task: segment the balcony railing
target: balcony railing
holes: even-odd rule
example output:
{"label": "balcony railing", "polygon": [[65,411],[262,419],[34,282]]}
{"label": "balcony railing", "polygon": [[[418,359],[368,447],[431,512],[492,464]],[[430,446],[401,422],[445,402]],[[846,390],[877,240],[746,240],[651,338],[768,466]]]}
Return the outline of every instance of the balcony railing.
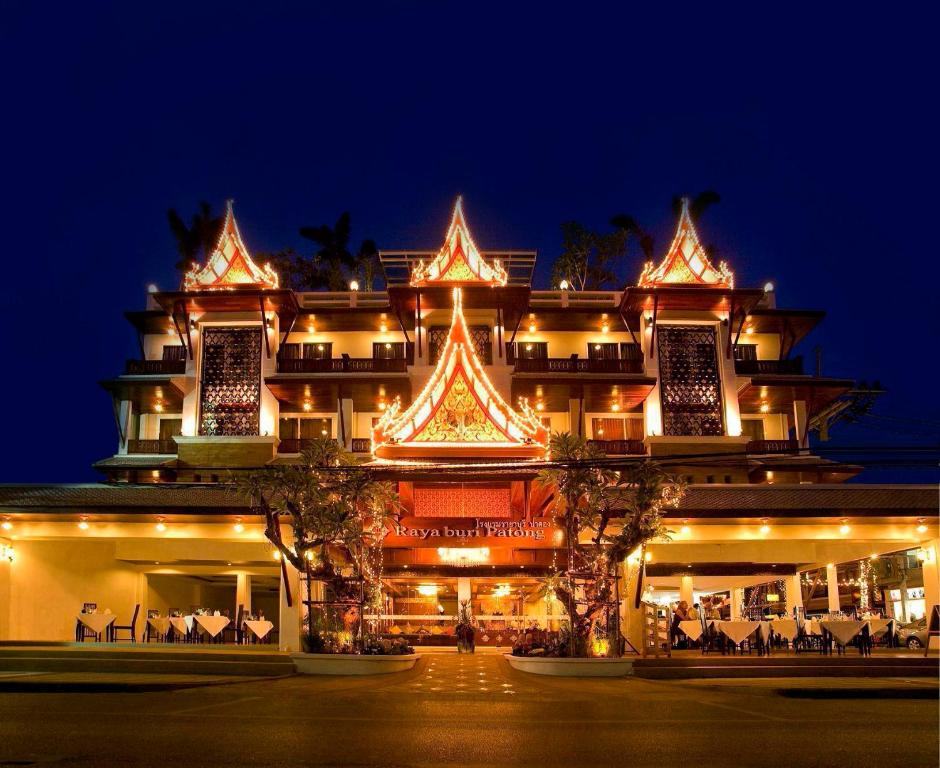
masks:
{"label": "balcony railing", "polygon": [[389,373],[402,373],[407,372],[408,359],[402,358],[388,359],[366,358],[352,358],[344,356],[340,358],[322,359],[278,359],[277,367],[279,373]]}
{"label": "balcony railing", "polygon": [[643,441],[634,439],[627,439],[623,440],[589,440],[587,444],[596,446],[602,450],[608,455],[645,455],[646,449]]}
{"label": "balcony railing", "polygon": [[[277,452],[285,454],[300,453],[315,441],[310,438],[281,438],[278,445]],[[354,453],[369,453],[371,450],[371,440],[368,438],[352,438],[351,445],[351,451]]]}
{"label": "balcony railing", "polygon": [[735,372],[742,375],[803,375],[803,360],[801,356],[792,359],[780,360],[735,360]]}
{"label": "balcony railing", "polygon": [[159,359],[157,360],[127,360],[125,367],[125,375],[181,375],[185,374],[186,364],[186,360],[167,360]]}
{"label": "balcony railing", "polygon": [[642,360],[627,359],[600,359],[554,358],[528,359],[516,358],[514,372],[519,373],[592,373],[621,374],[642,374],[644,370]]}
{"label": "balcony railing", "polygon": [[787,440],[753,440],[748,442],[746,446],[746,450],[748,454],[797,453],[799,450],[799,444],[797,440],[785,439]]}
{"label": "balcony railing", "polygon": [[178,451],[176,442],[171,439],[129,439],[127,450],[128,454],[156,454],[175,455]]}

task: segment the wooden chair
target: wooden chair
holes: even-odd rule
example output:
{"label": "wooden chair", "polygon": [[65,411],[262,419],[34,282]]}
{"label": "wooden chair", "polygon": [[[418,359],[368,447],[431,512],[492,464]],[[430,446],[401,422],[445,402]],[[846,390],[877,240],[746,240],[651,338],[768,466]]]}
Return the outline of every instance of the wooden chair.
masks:
{"label": "wooden chair", "polygon": [[76,627],[75,638],[76,642],[83,642],[88,638],[94,640],[98,639],[96,633],[78,619],[76,619]]}
{"label": "wooden chair", "polygon": [[129,625],[122,625],[112,624],[110,630],[111,640],[115,642],[121,639],[118,636],[119,631],[125,631],[129,633],[128,640],[135,643],[137,642],[136,635],[136,624],[140,608],[140,604],[136,604],[131,621]]}

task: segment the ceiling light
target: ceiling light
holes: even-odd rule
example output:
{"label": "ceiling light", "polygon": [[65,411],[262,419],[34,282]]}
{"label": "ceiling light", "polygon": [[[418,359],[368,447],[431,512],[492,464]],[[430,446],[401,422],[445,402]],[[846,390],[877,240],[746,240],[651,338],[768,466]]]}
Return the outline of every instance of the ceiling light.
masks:
{"label": "ceiling light", "polygon": [[851,527],[848,525],[848,521],[845,519],[843,519],[839,531],[840,534],[845,535],[851,531]]}
{"label": "ceiling light", "polygon": [[309,401],[304,401],[303,406],[303,410],[306,412],[310,412],[312,409],[312,403]]}
{"label": "ceiling light", "polygon": [[536,410],[539,411],[543,411],[545,407],[543,402],[539,401],[536,404]]}
{"label": "ceiling light", "polygon": [[83,517],[79,521],[78,525],[79,529],[83,530],[87,530],[89,527],[89,525],[87,521],[87,518]]}
{"label": "ceiling light", "polygon": [[604,323],[601,328],[601,332],[605,334],[609,332],[609,325],[606,323]]}
{"label": "ceiling light", "polygon": [[620,404],[615,402],[611,406],[611,410],[614,412],[618,412],[620,409]]}
{"label": "ceiling light", "polygon": [[432,596],[437,596],[439,589],[437,585],[429,584],[421,584],[423,585],[418,585],[417,590],[418,594],[429,597]]}
{"label": "ceiling light", "polygon": [[762,519],[762,524],[760,528],[760,532],[763,536],[769,533],[771,529],[768,523],[766,518]]}
{"label": "ceiling light", "polygon": [[923,519],[918,519],[918,525],[915,530],[919,533],[924,533],[928,531],[928,527]]}
{"label": "ceiling light", "polygon": [[244,526],[241,520],[241,518],[237,518],[235,523],[233,526],[233,530],[238,533],[244,532]]}
{"label": "ceiling light", "polygon": [[762,403],[759,409],[761,413],[768,413],[770,409],[770,406],[766,403]]}
{"label": "ceiling light", "polygon": [[10,530],[13,528],[13,524],[8,520],[4,520],[0,526],[4,530]]}
{"label": "ceiling light", "polygon": [[159,518],[157,523],[156,523],[155,527],[158,532],[162,532],[166,531],[167,526],[166,525],[163,518]]}
{"label": "ceiling light", "polygon": [[383,323],[380,326],[380,332],[385,333],[387,332],[388,328],[387,324]]}
{"label": "ceiling light", "polygon": [[535,333],[537,329],[537,326],[533,323],[528,326],[529,333]]}

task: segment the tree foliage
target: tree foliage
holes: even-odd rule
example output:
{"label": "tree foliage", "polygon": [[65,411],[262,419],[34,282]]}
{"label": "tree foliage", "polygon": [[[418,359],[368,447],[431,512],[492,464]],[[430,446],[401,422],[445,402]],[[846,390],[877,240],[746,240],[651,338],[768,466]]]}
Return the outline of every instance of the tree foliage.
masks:
{"label": "tree foliage", "polygon": [[203,201],[199,204],[188,225],[174,208],[167,209],[167,220],[175,241],[179,258],[174,267],[184,274],[189,271],[195,263],[206,260],[216,245],[223,222],[223,217],[214,215],[210,203]]}
{"label": "tree foliage", "polygon": [[363,239],[355,253],[350,250],[351,218],[349,212],[343,212],[332,227],[326,224],[301,227],[298,234],[317,245],[317,249],[307,264],[299,272],[299,279],[311,289],[324,287],[332,291],[346,291],[350,281],[356,279],[363,290],[371,290],[379,269],[378,248],[372,239]]}
{"label": "tree foliage", "polygon": [[575,221],[569,221],[561,224],[562,240],[562,251],[553,265],[552,279],[555,286],[566,280],[573,290],[597,290],[619,288],[618,271],[626,254],[627,234],[621,230],[605,233],[594,231]]}
{"label": "tree foliage", "polygon": [[580,656],[587,655],[591,634],[596,624],[612,610],[616,616],[619,572],[618,567],[630,553],[655,539],[667,536],[663,515],[666,507],[677,504],[684,490],[682,485],[667,475],[658,464],[648,460],[616,470],[600,460],[604,458],[603,451],[579,436],[568,433],[554,433],[550,441],[551,460],[559,464],[541,472],[537,482],[553,487],[556,522],[565,531],[567,560],[566,571],[555,574],[547,583],[565,609],[571,626],[571,655]]}

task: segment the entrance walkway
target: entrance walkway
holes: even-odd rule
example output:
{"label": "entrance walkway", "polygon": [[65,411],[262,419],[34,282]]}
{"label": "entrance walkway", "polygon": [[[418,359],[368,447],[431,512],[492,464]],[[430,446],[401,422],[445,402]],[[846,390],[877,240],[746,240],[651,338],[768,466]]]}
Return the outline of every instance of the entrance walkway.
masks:
{"label": "entrance walkway", "polygon": [[432,652],[424,655],[418,675],[393,687],[407,692],[411,695],[423,694],[433,697],[445,695],[458,695],[464,697],[507,698],[521,694],[533,694],[538,692],[535,681],[512,670],[502,657],[502,653],[478,650],[475,654],[458,654],[454,652]]}

